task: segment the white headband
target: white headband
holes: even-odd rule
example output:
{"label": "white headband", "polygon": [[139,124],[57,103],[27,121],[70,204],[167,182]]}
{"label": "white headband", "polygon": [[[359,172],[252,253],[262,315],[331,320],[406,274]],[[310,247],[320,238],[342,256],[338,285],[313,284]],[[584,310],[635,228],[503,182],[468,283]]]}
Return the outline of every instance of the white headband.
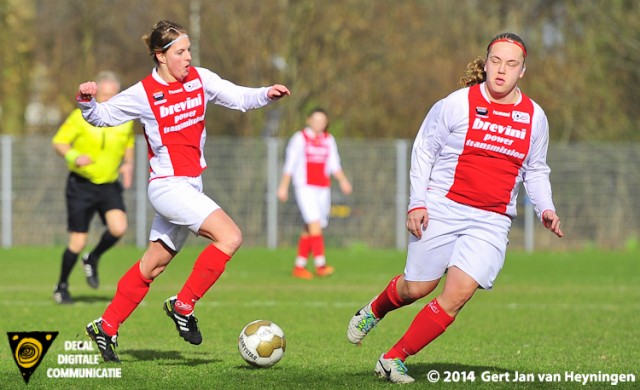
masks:
{"label": "white headband", "polygon": [[166,49],[175,43],[189,36],[186,34],[179,36],[178,37],[167,44],[162,48],[163,50]]}

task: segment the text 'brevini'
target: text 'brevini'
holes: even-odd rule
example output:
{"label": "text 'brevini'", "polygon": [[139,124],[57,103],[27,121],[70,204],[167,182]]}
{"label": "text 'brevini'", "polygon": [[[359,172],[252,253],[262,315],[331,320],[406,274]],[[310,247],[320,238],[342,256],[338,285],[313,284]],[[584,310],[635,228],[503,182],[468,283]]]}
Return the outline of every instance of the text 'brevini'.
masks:
{"label": "text 'brevini'", "polygon": [[472,127],[473,130],[479,130],[488,131],[499,134],[521,139],[525,139],[527,131],[524,129],[521,130],[513,129],[511,125],[505,126],[481,120],[480,118],[475,118]]}
{"label": "text 'brevini'", "polygon": [[164,106],[160,106],[160,117],[162,118],[187,110],[203,105],[202,95],[198,94],[195,98],[188,98],[184,101],[172,105]]}

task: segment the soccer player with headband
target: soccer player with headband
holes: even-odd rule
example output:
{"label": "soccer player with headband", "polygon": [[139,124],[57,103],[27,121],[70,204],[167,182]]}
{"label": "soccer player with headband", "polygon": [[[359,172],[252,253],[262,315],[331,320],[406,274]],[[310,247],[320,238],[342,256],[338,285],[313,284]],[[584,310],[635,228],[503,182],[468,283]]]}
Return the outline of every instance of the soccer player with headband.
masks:
{"label": "soccer player with headband", "polygon": [[469,64],[467,73],[460,81],[462,87],[436,103],[426,116],[415,140],[410,167],[410,194],[406,227],[410,235],[404,272],[392,278],[386,287],[352,317],[347,328],[347,339],[357,345],[390,312],[414,302],[432,293],[446,274],[443,290],[419,311],[402,337],[378,359],[374,370],[379,376],[395,383],[409,383],[414,381],[405,364],[406,359],[420,351],[444,332],[478,289],[491,289],[504,263],[509,231],[516,214],[516,200],[522,183],[542,224],[558,237],[563,237],[559,218],[555,211],[549,177],[550,169],[546,162],[549,133],[547,118],[542,108],[519,89],[517,83],[525,74],[526,49],[523,40],[513,32],[497,35],[488,45],[486,57],[477,59]]}
{"label": "soccer player with headband", "polygon": [[224,272],[226,264],[242,244],[242,231],[211,197],[203,193],[202,174],[207,165],[203,154],[206,137],[205,118],[207,103],[211,102],[225,107],[242,111],[259,108],[290,94],[285,86],[276,84],[269,87],[253,88],[239,86],[222,78],[210,70],[191,65],[190,42],[186,30],[175,22],[164,20],[157,23],[149,34],[143,37],[155,65],[150,75],[102,104],[93,99],[98,90],[95,82],[87,82],[80,85],[77,100],[85,120],[96,126],[114,126],[132,120],[138,120],[142,123],[147,141],[150,170],[148,197],[156,213],[151,228],[148,247],[142,256],[119,280],[115,296],[100,318],[89,323],[85,331],[96,343],[105,361],[119,361],[116,351],[118,330],[146,295],[153,280],[161,274],[183,246],[190,233],[203,237],[211,241],[195,260],[192,272],[177,294],[165,300],[163,306],[165,313],[173,322],[180,336],[189,343],[197,345],[203,341],[194,312],[195,305]]}

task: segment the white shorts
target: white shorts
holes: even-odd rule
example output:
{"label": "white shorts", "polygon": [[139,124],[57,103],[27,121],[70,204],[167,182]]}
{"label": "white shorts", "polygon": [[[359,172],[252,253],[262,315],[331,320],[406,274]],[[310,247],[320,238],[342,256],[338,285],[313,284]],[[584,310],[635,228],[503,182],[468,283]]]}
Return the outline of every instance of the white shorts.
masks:
{"label": "white shorts", "polygon": [[156,212],[152,225],[149,238],[150,241],[162,240],[168,247],[177,252],[183,247],[190,231],[197,235],[201,225],[212,212],[220,208],[214,201],[202,192],[202,177],[187,177],[179,176],[177,177],[158,178],[150,181],[148,187],[148,196],[151,204]]}
{"label": "white shorts", "polygon": [[457,267],[470,276],[484,289],[491,289],[504,263],[505,255],[511,223],[511,219],[504,215],[460,204],[434,192],[428,192],[428,208],[429,220],[427,228],[420,240],[410,234],[405,272],[405,279],[409,281],[432,281],[441,278],[449,267]]}
{"label": "white shorts", "polygon": [[330,187],[304,186],[295,186],[295,192],[296,200],[304,221],[307,224],[319,221],[322,228],[326,228],[328,225],[328,221],[331,205],[331,192]]}

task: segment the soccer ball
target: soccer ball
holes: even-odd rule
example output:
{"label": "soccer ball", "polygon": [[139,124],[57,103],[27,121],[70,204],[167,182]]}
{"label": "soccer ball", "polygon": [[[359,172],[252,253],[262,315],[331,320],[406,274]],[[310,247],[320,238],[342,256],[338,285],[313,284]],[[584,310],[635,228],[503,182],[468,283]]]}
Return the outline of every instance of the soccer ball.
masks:
{"label": "soccer ball", "polygon": [[285,350],[286,344],[284,333],[278,325],[270,321],[264,320],[256,320],[246,325],[240,333],[238,341],[238,346],[240,354],[246,362],[255,367],[260,367],[264,368],[272,366],[282,359]]}

